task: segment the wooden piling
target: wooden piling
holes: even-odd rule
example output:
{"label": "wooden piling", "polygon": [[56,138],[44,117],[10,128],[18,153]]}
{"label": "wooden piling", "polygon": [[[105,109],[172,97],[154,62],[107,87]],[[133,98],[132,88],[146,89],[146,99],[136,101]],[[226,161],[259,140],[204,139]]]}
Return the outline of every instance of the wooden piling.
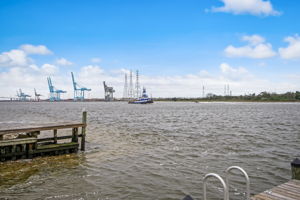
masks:
{"label": "wooden piling", "polygon": [[78,128],[76,127],[72,129],[72,142],[78,142]]}
{"label": "wooden piling", "polygon": [[87,117],[87,112],[85,111],[83,111],[82,116],[82,124],[84,124],[83,128],[82,126],[82,130],[81,137],[82,135],[81,142],[81,151],[85,151],[85,139],[86,133]]}
{"label": "wooden piling", "polygon": [[57,144],[57,129],[55,129],[53,130],[54,140],[54,144]]}
{"label": "wooden piling", "polygon": [[297,158],[295,159],[291,162],[291,169],[292,175],[292,179],[300,180],[300,160]]}
{"label": "wooden piling", "polygon": [[16,154],[15,156],[16,150],[16,145],[12,145],[11,149],[11,153],[13,156],[12,155],[12,160],[16,160]]}
{"label": "wooden piling", "polygon": [[23,159],[25,159],[27,154],[26,149],[26,144],[22,144],[21,146],[21,150],[23,154],[21,157]]}

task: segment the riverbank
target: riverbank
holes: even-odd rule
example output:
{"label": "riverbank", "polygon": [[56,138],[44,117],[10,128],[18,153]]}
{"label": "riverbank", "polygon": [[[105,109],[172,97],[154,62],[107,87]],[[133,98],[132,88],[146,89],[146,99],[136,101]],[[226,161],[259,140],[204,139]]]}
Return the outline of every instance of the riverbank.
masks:
{"label": "riverbank", "polygon": [[193,102],[197,103],[202,102],[275,102],[273,103],[278,102],[300,102],[300,100],[274,100],[268,99],[258,100],[254,100],[236,99],[225,99],[227,98],[222,99],[218,99],[200,98],[159,98],[155,99],[154,97],[154,101],[159,102]]}

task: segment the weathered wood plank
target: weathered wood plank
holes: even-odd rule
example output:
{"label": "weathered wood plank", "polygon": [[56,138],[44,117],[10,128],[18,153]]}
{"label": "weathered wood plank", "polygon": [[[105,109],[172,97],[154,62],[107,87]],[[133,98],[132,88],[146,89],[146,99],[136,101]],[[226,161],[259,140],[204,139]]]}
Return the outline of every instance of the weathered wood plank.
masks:
{"label": "weathered wood plank", "polygon": [[0,147],[7,146],[17,145],[22,144],[26,144],[33,143],[37,142],[37,138],[29,137],[31,138],[20,138],[8,140],[1,140],[0,143]]}
{"label": "weathered wood plank", "polygon": [[51,149],[61,147],[77,146],[80,144],[73,142],[71,142],[69,143],[56,144],[46,145],[39,146],[38,145],[37,150],[46,149]]}
{"label": "weathered wood plank", "polygon": [[34,150],[34,154],[37,153],[53,152],[61,150],[65,150],[72,149],[77,150],[79,146],[79,144],[74,142],[70,142],[72,143],[55,144],[47,145],[38,146],[36,150]]}
{"label": "weathered wood plank", "polygon": [[[47,137],[49,138],[40,138],[37,140],[38,142],[51,141],[55,141],[55,138],[51,137]],[[73,137],[70,135],[65,135],[67,136],[62,136],[56,137],[56,140],[69,139]]]}
{"label": "weathered wood plank", "polygon": [[65,124],[56,124],[46,125],[30,127],[23,128],[9,129],[0,129],[0,135],[10,134],[15,133],[26,133],[39,131],[52,130],[59,129],[74,128],[85,127],[86,125],[87,124],[79,123],[67,123]]}
{"label": "weathered wood plank", "polygon": [[284,184],[286,185],[281,185],[277,187],[280,189],[284,189],[284,190],[296,193],[300,190],[300,186],[299,188],[291,186]]}
{"label": "weathered wood plank", "polygon": [[300,181],[298,180],[292,180],[288,182],[280,185],[270,190],[265,191],[259,194],[258,194],[251,198],[253,200],[300,200]]}
{"label": "weathered wood plank", "polygon": [[300,199],[300,194],[297,194],[296,191],[291,191],[285,188],[284,189],[282,188],[277,187],[272,190],[275,194],[276,193],[292,198],[296,199]]}
{"label": "weathered wood plank", "polygon": [[[54,141],[55,143],[55,137],[49,137],[45,138],[38,138],[37,141],[38,142],[50,141]],[[67,135],[65,136],[60,136],[56,137],[56,142],[57,140],[70,139],[74,137],[71,135]],[[82,137],[82,134],[79,134],[78,137]]]}
{"label": "weathered wood plank", "polygon": [[287,183],[289,184],[293,184],[295,186],[300,186],[300,180],[298,180],[293,179]]}

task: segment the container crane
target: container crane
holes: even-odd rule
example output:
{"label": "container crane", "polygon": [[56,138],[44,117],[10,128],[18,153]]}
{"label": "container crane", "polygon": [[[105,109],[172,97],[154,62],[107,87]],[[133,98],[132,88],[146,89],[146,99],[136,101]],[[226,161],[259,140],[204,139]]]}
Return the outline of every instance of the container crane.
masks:
{"label": "container crane", "polygon": [[85,91],[90,91],[92,90],[85,87],[80,86],[79,84],[75,82],[75,80],[73,72],[71,72],[72,79],[74,91],[74,99],[72,100],[76,101],[79,100],[83,101],[85,96]]}
{"label": "container crane", "polygon": [[20,88],[18,92],[17,90],[17,95],[19,99],[19,101],[27,101],[28,100],[27,97],[32,97],[30,95],[23,93],[21,89]]}
{"label": "container crane", "polygon": [[52,83],[52,81],[50,77],[47,77],[48,85],[50,93],[50,97],[49,100],[52,101],[60,101],[61,99],[60,97],[61,93],[66,93],[66,91],[62,90],[55,89],[55,88]]}
{"label": "container crane", "polygon": [[40,101],[40,96],[42,96],[42,95],[37,93],[35,88],[34,87],[35,100],[36,101]]}
{"label": "container crane", "polygon": [[103,81],[105,96],[105,101],[112,101],[113,99],[113,93],[116,91],[112,88],[114,87],[108,87],[105,82],[106,81]]}

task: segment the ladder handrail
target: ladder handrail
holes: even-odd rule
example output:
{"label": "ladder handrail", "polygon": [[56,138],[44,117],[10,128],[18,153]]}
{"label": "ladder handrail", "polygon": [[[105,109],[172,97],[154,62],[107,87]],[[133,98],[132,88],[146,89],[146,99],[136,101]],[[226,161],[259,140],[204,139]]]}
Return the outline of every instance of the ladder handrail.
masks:
{"label": "ladder handrail", "polygon": [[229,175],[230,171],[236,169],[240,171],[244,175],[246,182],[246,199],[249,200],[250,200],[250,180],[248,175],[245,170],[238,166],[230,166],[232,167],[228,167],[225,172],[226,172],[226,177],[225,179],[227,187],[227,192],[228,198],[229,200]]}
{"label": "ladder handrail", "polygon": [[224,193],[224,200],[229,200],[229,195],[227,194],[228,190],[228,187],[224,181],[218,174],[214,173],[209,173],[208,175],[207,173],[203,179],[203,199],[206,200],[207,200],[206,195],[206,183],[208,178],[213,177],[217,178],[222,184],[223,185]]}

